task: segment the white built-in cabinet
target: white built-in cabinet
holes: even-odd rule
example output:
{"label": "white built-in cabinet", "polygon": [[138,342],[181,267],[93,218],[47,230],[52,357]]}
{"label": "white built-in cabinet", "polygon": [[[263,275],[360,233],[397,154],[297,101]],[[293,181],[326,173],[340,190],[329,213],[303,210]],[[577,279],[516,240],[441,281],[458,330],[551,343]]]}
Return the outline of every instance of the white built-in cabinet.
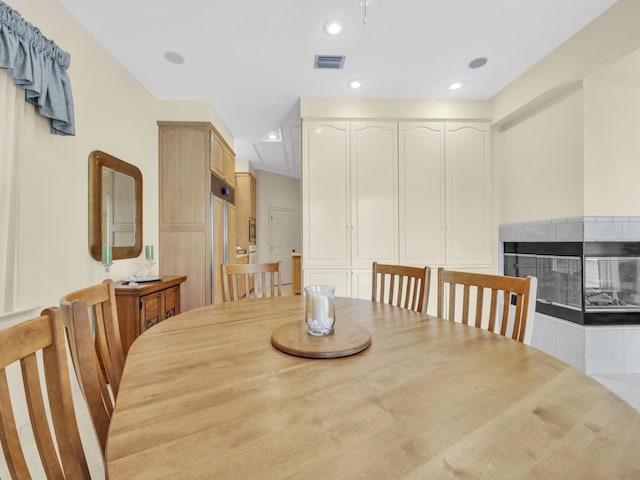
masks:
{"label": "white built-in cabinet", "polygon": [[369,268],[374,260],[383,263],[394,262],[398,255],[398,173],[397,122],[351,122],[351,153],[350,162],[351,180],[350,185],[351,219],[350,223],[351,237],[351,266]]}
{"label": "white built-in cabinet", "polygon": [[484,123],[444,122],[400,122],[399,127],[400,254],[399,259],[400,264],[419,265],[476,266],[489,265],[492,259],[490,243],[490,177],[489,126]]}
{"label": "white built-in cabinet", "polygon": [[452,122],[340,121],[303,121],[302,189],[303,207],[303,284],[330,284],[336,286],[336,295],[371,298],[371,262],[419,265],[472,267],[489,265],[492,258],[490,244],[490,202],[489,125],[481,122]]}
{"label": "white built-in cabinet", "polygon": [[350,122],[310,122],[304,124],[303,139],[302,188],[304,198],[303,215],[303,263],[305,267],[343,266],[350,265],[351,238],[350,185]]}

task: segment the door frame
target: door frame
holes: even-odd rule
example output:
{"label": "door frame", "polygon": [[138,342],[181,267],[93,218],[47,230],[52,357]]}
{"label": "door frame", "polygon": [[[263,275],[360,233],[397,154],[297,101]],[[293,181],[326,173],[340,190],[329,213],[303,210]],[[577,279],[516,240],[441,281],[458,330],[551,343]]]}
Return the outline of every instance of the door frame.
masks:
{"label": "door frame", "polygon": [[[275,260],[272,256],[273,252],[272,243],[273,245],[272,238],[273,238],[272,231],[272,220],[274,211],[285,212],[290,213],[292,218],[292,225],[295,229],[296,208],[269,206],[268,216],[269,220],[269,257],[269,262],[274,262]],[[295,246],[295,233],[291,240],[291,245]]]}

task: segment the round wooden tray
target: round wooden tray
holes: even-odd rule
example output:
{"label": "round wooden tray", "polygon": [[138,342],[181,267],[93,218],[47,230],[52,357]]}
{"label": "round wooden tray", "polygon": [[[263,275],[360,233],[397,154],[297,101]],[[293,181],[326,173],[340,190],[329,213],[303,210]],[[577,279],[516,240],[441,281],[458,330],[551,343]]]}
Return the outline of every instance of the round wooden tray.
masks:
{"label": "round wooden tray", "polygon": [[368,331],[358,325],[346,321],[335,322],[334,333],[326,336],[314,336],[307,333],[305,321],[295,321],[281,325],[274,330],[270,341],[274,347],[288,354],[309,358],[333,358],[349,356],[361,352],[371,345],[371,337]]}

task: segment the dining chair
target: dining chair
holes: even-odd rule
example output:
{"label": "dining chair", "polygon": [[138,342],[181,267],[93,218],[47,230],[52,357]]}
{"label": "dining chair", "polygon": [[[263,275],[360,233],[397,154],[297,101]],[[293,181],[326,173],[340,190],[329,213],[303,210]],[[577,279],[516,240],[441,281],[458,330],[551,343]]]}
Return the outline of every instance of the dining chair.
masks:
{"label": "dining chair", "polygon": [[230,301],[234,301],[251,298],[257,298],[271,296],[281,296],[282,271],[281,262],[271,262],[273,263],[251,264],[222,264],[223,291],[223,299],[225,302]]}
{"label": "dining chair", "polygon": [[391,304],[400,307],[423,313],[427,310],[429,298],[431,268],[427,267],[419,267],[381,264],[373,261],[372,296],[372,301]]}
{"label": "dining chair", "polygon": [[79,384],[86,403],[103,452],[105,451],[108,428],[117,397],[125,361],[120,334],[117,313],[114,283],[110,278],[103,282],[68,294],[61,299],[60,303],[74,367]]}
{"label": "dining chair", "polygon": [[[499,275],[484,274],[455,271],[438,268],[437,317],[455,321],[459,319],[462,324],[469,325],[470,310],[475,309],[473,325],[524,343],[530,343],[531,332],[533,327],[536,297],[537,279],[530,276],[523,278]],[[456,308],[460,305],[457,293],[462,289],[461,315],[456,316]],[[490,302],[487,309],[485,302],[485,294],[490,296]],[[474,305],[471,299],[476,299]],[[500,317],[497,316],[500,309]]]}
{"label": "dining chair", "polygon": [[[67,357],[64,331],[57,306],[42,311],[39,316],[10,327],[0,330],[0,419],[0,438],[5,461],[11,478],[20,479],[43,477],[61,479],[91,479],[75,415]],[[28,419],[40,460],[41,465],[37,465],[36,457],[25,456],[24,451],[29,447],[28,442],[29,435],[24,435],[22,425],[17,425],[11,398],[21,397],[17,391],[21,382],[28,409]],[[41,357],[42,365],[39,369],[37,357]],[[7,372],[15,362],[16,370]],[[43,395],[43,388],[46,389],[47,403]],[[10,395],[10,385],[16,387]],[[21,376],[22,382],[13,381]],[[51,416],[49,424],[47,410]]]}

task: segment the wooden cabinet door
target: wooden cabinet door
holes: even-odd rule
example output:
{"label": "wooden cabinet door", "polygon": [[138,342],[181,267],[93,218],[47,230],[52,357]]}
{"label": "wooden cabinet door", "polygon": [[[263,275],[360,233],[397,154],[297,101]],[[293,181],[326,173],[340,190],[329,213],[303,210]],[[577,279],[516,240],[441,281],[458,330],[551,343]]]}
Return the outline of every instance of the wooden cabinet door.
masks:
{"label": "wooden cabinet door", "polygon": [[233,152],[226,148],[224,148],[223,163],[223,172],[225,181],[235,188],[235,156]]}
{"label": "wooden cabinet door", "polygon": [[237,210],[237,221],[236,225],[237,235],[237,245],[247,249],[249,242],[249,219],[256,220],[256,180],[250,172],[237,172],[235,175],[236,182],[235,193],[235,202]]}
{"label": "wooden cabinet door", "polygon": [[490,219],[491,207],[489,139],[489,128],[487,124],[479,123],[447,122],[445,143],[446,147],[446,187],[447,265],[486,265],[491,263],[491,244]]}
{"label": "wooden cabinet door", "polygon": [[351,226],[351,265],[358,267],[370,267],[373,261],[384,263],[397,263],[398,255],[398,184],[397,122],[352,122],[351,127]]}
{"label": "wooden cabinet door", "polygon": [[140,324],[140,333],[141,333],[159,323],[162,319],[161,293],[160,292],[148,295],[140,298],[141,307]]}
{"label": "wooden cabinet door", "polygon": [[179,304],[179,287],[175,287],[173,288],[169,288],[162,292],[162,309],[163,311],[162,320],[165,320],[174,316],[180,313]]}
{"label": "wooden cabinet door", "polygon": [[225,149],[221,140],[214,131],[210,130],[210,171],[220,178],[224,178],[225,173],[224,170],[224,155]]}
{"label": "wooden cabinet door", "polygon": [[399,127],[399,263],[406,265],[444,265],[446,261],[445,250],[445,131],[443,122],[400,122]]}
{"label": "wooden cabinet door", "polygon": [[207,130],[203,127],[185,127],[163,126],[159,130],[160,148],[159,186],[161,195],[160,208],[160,223],[164,226],[204,226],[207,222],[209,212],[206,193],[210,190],[210,180],[205,174],[207,168],[203,160],[208,149]]}
{"label": "wooden cabinet door", "polygon": [[160,237],[162,269],[166,272],[176,272],[185,273],[187,277],[181,298],[182,303],[181,309],[185,311],[211,304],[211,294],[210,253],[209,235],[204,231],[177,231],[175,232],[161,232]]}
{"label": "wooden cabinet door", "polygon": [[304,122],[303,127],[302,189],[303,193],[303,242],[304,266],[344,266],[350,264],[350,172],[349,163],[350,147],[349,122],[343,121],[334,122]]}

